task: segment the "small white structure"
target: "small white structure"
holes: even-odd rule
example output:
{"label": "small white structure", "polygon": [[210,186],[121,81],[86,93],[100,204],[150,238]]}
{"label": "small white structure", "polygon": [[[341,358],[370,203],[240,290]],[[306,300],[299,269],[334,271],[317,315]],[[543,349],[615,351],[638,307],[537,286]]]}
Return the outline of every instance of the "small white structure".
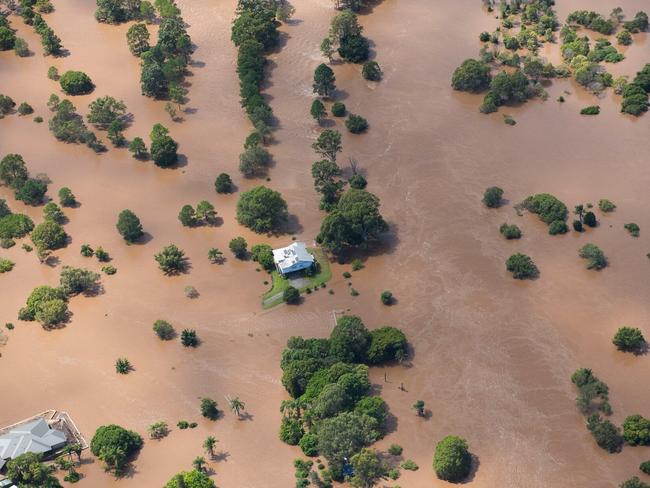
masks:
{"label": "small white structure", "polygon": [[273,256],[277,271],[282,275],[284,275],[312,267],[315,260],[313,255],[308,252],[305,243],[301,242],[295,242],[286,247],[273,250]]}
{"label": "small white structure", "polygon": [[51,429],[46,421],[42,418],[37,419],[15,427],[7,433],[0,436],[0,470],[7,461],[15,458],[27,452],[38,453],[46,455],[54,450],[64,446],[67,441],[65,433],[59,430]]}

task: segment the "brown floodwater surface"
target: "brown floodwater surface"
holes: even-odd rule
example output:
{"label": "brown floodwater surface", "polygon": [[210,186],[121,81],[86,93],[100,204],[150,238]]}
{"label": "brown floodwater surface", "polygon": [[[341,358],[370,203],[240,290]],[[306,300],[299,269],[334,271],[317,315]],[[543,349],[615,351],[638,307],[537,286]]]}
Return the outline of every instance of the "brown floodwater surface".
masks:
{"label": "brown floodwater surface", "polygon": [[[46,173],[52,181],[49,196],[68,185],[82,204],[66,211],[71,244],[56,253],[57,266],[45,266],[18,245],[0,254],[17,263],[13,271],[0,275],[0,323],[14,322],[7,345],[0,348],[0,425],[8,424],[49,408],[68,411],[89,440],[99,424],[117,423],[146,435],[147,425],[163,419],[173,427],[170,436],[160,441],[148,440],[127,476],[118,480],[104,473],[96,459],[81,467],[81,487],[160,487],[176,472],[190,468],[208,434],[218,438],[217,460],[210,463],[218,487],[286,487],[294,484],[292,461],[301,452],[278,441],[281,400],[287,397],[281,384],[280,355],[288,336],[326,336],[331,329],[333,309],[359,314],[370,328],[391,324],[404,328],[414,349],[408,367],[375,368],[370,375],[394,415],[391,431],[376,447],[399,443],[421,469],[403,473],[397,484],[404,487],[448,486],[434,478],[431,462],[436,443],[449,433],[465,436],[478,460],[471,487],[612,487],[639,473],[638,464],[650,458],[650,447],[627,447],[612,456],[595,445],[575,404],[570,375],[578,367],[590,367],[609,386],[615,424],[634,413],[650,416],[649,357],[617,353],[610,340],[617,327],[630,324],[650,336],[650,285],[648,191],[650,182],[649,115],[635,118],[620,115],[620,97],[609,91],[597,98],[567,79],[549,84],[547,102],[536,100],[486,116],[477,112],[482,97],[452,91],[450,75],[462,60],[479,54],[478,33],[497,25],[476,0],[384,0],[360,18],[385,77],[379,84],[363,81],[360,66],[334,63],[339,99],[371,123],[367,135],[349,135],[338,118],[330,123],[344,132],[341,164],[356,158],[392,227],[383,250],[373,254],[350,280],[360,295],[353,298],[341,273],[350,266],[333,265],[332,296],[323,290],[307,296],[303,305],[262,311],[260,301],[267,277],[252,263],[235,260],[227,249],[229,240],[241,234],[251,243],[286,244],[291,237],[260,237],[237,225],[234,217],[237,195],[216,195],[212,182],[219,172],[231,173],[240,192],[262,181],[241,179],[236,164],[250,126],[239,104],[235,49],[229,35],[236,1],[178,0],[196,48],[191,69],[187,111],[182,122],[171,122],[162,103],[140,95],[138,60],[129,53],[124,36],[129,25],[112,26],[95,23],[91,0],[58,0],[47,20],[70,53],[62,58],[43,57],[37,36],[15,16],[10,21],[36,54],[26,59],[0,52],[0,92],[31,104],[46,123],[13,114],[0,120],[0,154],[21,152],[33,174]],[[334,11],[329,0],[295,0],[295,19],[283,27],[282,48],[271,54],[265,90],[278,121],[268,184],[286,197],[297,239],[312,242],[323,218],[309,172],[315,157],[310,147],[319,130],[309,115],[313,69],[323,61],[318,50]],[[60,88],[45,76],[50,66],[86,71],[97,85],[93,94],[71,98],[81,114],[97,96],[111,95],[124,100],[134,118],[125,136],[147,138],[153,124],[161,121],[180,144],[181,167],[167,170],[133,159],[125,148],[97,155],[85,146],[60,144],[48,131],[46,100]],[[35,285],[56,284],[63,264],[100,269],[99,262],[78,255],[83,243],[106,248],[118,273],[102,277],[103,291],[97,297],[75,297],[70,301],[71,321],[63,328],[46,332],[38,324],[16,321],[16,314]],[[585,233],[554,236],[532,215],[517,216],[512,205],[534,192],[552,192],[569,206],[610,198],[618,208]],[[214,227],[186,229],[176,219],[182,205],[211,200],[224,222]],[[578,7],[606,13],[619,4],[630,17],[648,4],[641,0],[560,0],[557,7],[561,20]],[[186,274],[166,278],[158,269],[152,255],[171,242],[184,249],[192,266]],[[227,396],[239,396],[246,404],[249,420],[238,420],[228,411],[215,423],[200,418],[198,403],[202,396],[211,396],[227,411]],[[195,328],[202,342],[196,350],[157,340],[150,326],[161,317],[178,329]],[[129,207],[140,217],[147,235],[144,243],[127,246],[114,229],[118,212]],[[638,34],[613,73],[632,75],[650,60],[647,34]],[[521,283],[510,278],[503,261],[517,251],[531,255],[541,270],[540,279]],[[600,246],[611,264],[601,272],[587,271],[576,251],[588,241]],[[479,203],[484,188],[502,186],[509,205],[490,211]],[[42,208],[25,207],[4,186],[0,192],[14,210],[41,220]],[[506,220],[523,228],[522,240],[504,241],[497,229]],[[126,377],[113,372],[116,358],[128,357],[136,369]],[[224,250],[228,260],[222,265],[209,265],[206,252],[213,246]],[[423,398],[432,415],[426,420],[416,417],[409,406]],[[399,301],[390,309],[379,304],[379,293],[389,288]],[[580,117],[580,107],[599,103],[599,117]],[[622,227],[629,221],[641,225],[641,236],[635,240]],[[178,430],[174,424],[181,419],[199,422],[195,430]],[[195,286],[201,297],[191,300],[183,295],[185,285]],[[503,124],[504,113],[517,119],[514,128]],[[557,45],[543,53],[557,60]],[[554,101],[564,93],[566,104]]]}

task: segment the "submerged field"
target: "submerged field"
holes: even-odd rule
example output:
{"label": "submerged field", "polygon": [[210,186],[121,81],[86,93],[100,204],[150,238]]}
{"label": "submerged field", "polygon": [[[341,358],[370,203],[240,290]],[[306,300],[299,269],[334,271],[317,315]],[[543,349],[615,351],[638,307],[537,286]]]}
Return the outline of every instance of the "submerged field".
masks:
{"label": "submerged field", "polygon": [[[17,264],[11,272],[0,274],[0,323],[14,322],[7,345],[0,347],[0,427],[48,409],[67,411],[88,439],[101,424],[116,423],[145,435],[148,424],[164,419],[174,428],[163,441],[147,440],[128,475],[117,480],[87,454],[80,487],[157,487],[191,464],[207,434],[219,438],[214,480],[219,487],[286,487],[294,484],[292,461],[300,451],[279,441],[280,402],[288,396],[281,384],[280,355],[289,336],[326,337],[333,326],[333,310],[359,314],[370,329],[389,324],[403,328],[413,348],[407,367],[371,368],[371,377],[396,418],[390,433],[374,446],[383,449],[396,442],[421,468],[392,483],[405,487],[448,486],[434,478],[430,463],[437,441],[452,433],[466,438],[479,461],[470,487],[611,487],[638,473],[638,463],[650,459],[650,447],[625,448],[621,454],[609,455],[594,443],[575,404],[570,375],[578,367],[590,367],[609,386],[615,424],[632,414],[650,415],[648,356],[627,355],[614,349],[610,338],[623,324],[639,328],[650,336],[648,206],[650,114],[636,119],[620,114],[620,97],[609,91],[599,100],[569,80],[553,80],[546,103],[536,100],[487,116],[476,111],[482,97],[452,91],[450,75],[462,59],[478,55],[477,33],[497,26],[476,1],[384,0],[360,19],[385,74],[379,85],[363,81],[358,65],[334,64],[340,100],[370,121],[368,134],[355,136],[344,131],[342,161],[353,156],[368,179],[368,189],[381,198],[382,212],[391,229],[383,247],[366,258],[364,268],[343,279],[350,266],[332,262],[330,288],[308,295],[302,305],[261,309],[267,274],[229,254],[228,241],[241,234],[251,244],[287,245],[292,237],[312,243],[323,220],[310,172],[317,129],[309,114],[313,69],[323,61],[318,47],[334,14],[330,0],[296,0],[294,20],[283,26],[282,47],[272,54],[265,91],[278,121],[268,185],[284,195],[295,233],[271,237],[255,234],[235,223],[237,194],[261,182],[240,177],[237,160],[250,125],[239,105],[235,49],[229,38],[236,1],[178,0],[196,49],[190,69],[187,111],[181,122],[171,122],[161,103],[140,95],[138,59],[130,54],[124,38],[128,25],[99,25],[93,17],[94,1],[58,0],[47,20],[69,51],[68,57],[44,58],[36,35],[16,17],[11,22],[36,54],[26,58],[0,52],[0,91],[18,102],[27,101],[48,121],[47,97],[61,89],[46,76],[49,66],[86,71],[97,85],[94,94],[72,97],[81,114],[98,95],[123,99],[134,117],[125,137],[146,136],[154,123],[163,122],[180,145],[181,165],[173,170],[134,160],[124,148],[97,155],[85,146],[59,143],[43,125],[13,114],[0,120],[0,154],[21,153],[33,174],[46,173],[52,181],[50,195],[63,185],[71,188],[82,205],[67,210],[69,245],[54,253],[60,263],[48,267],[18,245],[0,253]],[[103,290],[96,296],[71,299],[72,320],[62,329],[46,331],[36,323],[17,321],[16,314],[35,285],[56,284],[62,264],[101,268],[78,254],[83,243],[106,248],[118,273],[102,277]],[[606,198],[616,202],[617,211],[600,217],[599,228],[552,237],[534,215],[518,216],[512,206],[533,193],[551,192],[570,206]],[[223,222],[214,227],[184,228],[176,217],[181,206],[204,199],[213,203]],[[198,398],[209,395],[226,408],[226,396],[244,399],[250,418],[241,421],[229,412],[215,423],[199,417]],[[196,350],[157,340],[150,327],[157,318],[197,331],[202,343]],[[166,278],[152,256],[170,242],[185,250],[191,266],[187,273]],[[147,234],[144,243],[127,246],[114,228],[117,214],[127,207],[138,213]],[[513,281],[502,263],[517,250],[532,256],[542,272],[536,281]],[[641,33],[614,71],[634,75],[650,58],[648,33]],[[587,270],[576,251],[589,241],[604,249],[611,266],[599,272]],[[601,0],[559,0],[559,19],[579,8],[609,12],[615,5]],[[504,189],[508,204],[494,211],[481,205],[483,190],[493,184]],[[217,196],[212,182],[221,171],[233,175],[238,193]],[[3,186],[0,195],[14,209],[41,221],[42,208],[24,206]],[[524,232],[521,241],[505,241],[497,230],[504,220],[518,224]],[[116,357],[129,357],[135,371],[124,377],[113,372]],[[209,264],[206,255],[210,247],[222,249],[228,260],[222,265]],[[421,398],[433,414],[427,420],[415,416],[410,406]],[[396,306],[382,307],[378,295],[387,288],[396,295]],[[626,13],[648,8],[642,0],[620,1]],[[580,117],[579,109],[597,103],[602,109],[598,117]],[[641,237],[631,238],[622,226],[629,221],[640,224]],[[199,422],[195,430],[178,430],[173,426],[181,419]],[[190,301],[182,290],[193,285],[201,296]],[[503,124],[503,112],[517,119],[515,128]],[[565,90],[566,104],[554,102]],[[350,295],[348,280],[360,295]]]}

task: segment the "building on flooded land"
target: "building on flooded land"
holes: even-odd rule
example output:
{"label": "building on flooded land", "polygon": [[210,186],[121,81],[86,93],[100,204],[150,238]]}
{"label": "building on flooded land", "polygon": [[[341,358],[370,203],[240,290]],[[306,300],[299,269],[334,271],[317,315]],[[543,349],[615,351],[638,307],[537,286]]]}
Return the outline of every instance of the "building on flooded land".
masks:
{"label": "building on flooded land", "polygon": [[278,272],[283,276],[301,270],[310,268],[314,265],[315,259],[313,255],[308,252],[305,243],[301,242],[295,242],[286,247],[273,250],[273,256],[275,265]]}
{"label": "building on flooded land", "polygon": [[67,443],[66,435],[63,431],[51,428],[46,420],[42,418],[38,418],[29,422],[16,426],[7,432],[0,436],[0,469],[3,468],[6,462],[28,452],[36,453],[45,456],[62,447]]}

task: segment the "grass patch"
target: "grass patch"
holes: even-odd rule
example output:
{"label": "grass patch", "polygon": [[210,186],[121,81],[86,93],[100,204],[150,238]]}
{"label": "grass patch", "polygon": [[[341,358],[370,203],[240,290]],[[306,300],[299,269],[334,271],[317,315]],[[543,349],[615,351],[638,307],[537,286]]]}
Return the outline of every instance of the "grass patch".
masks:
{"label": "grass patch", "polygon": [[[313,290],[331,279],[331,270],[329,261],[323,252],[320,248],[308,248],[308,250],[314,257],[320,266],[320,271],[312,277],[308,276],[302,272],[295,274],[308,279],[308,283],[298,290],[302,292],[309,288]],[[272,283],[271,289],[262,296],[262,304],[264,309],[268,309],[283,302],[282,294],[290,285],[289,280],[283,277],[275,270],[271,273]]]}

